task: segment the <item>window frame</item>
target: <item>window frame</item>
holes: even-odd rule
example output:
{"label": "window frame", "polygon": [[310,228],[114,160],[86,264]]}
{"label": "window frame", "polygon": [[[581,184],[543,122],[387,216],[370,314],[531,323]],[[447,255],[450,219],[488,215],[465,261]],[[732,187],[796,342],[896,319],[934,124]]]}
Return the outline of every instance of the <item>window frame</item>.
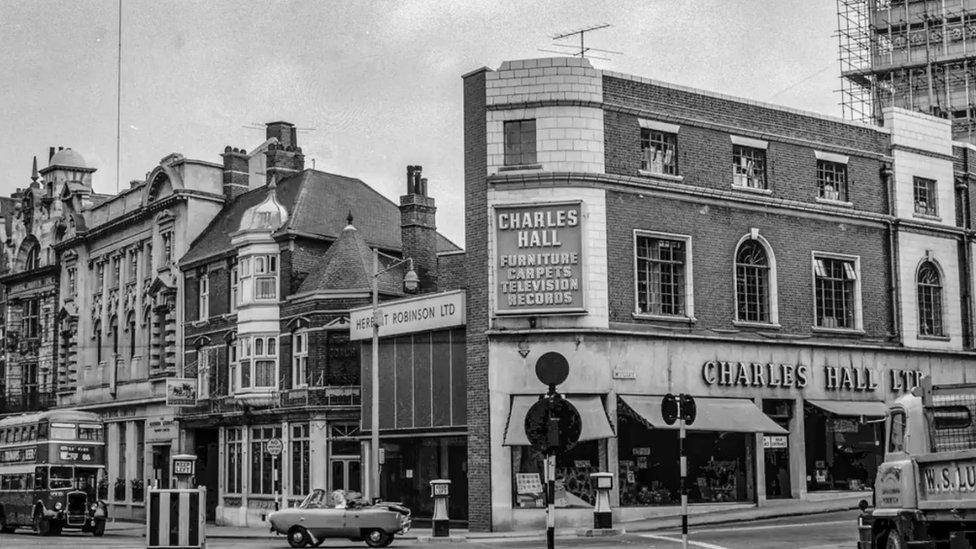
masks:
{"label": "window frame", "polygon": [[[680,176],[677,126],[673,126],[673,130],[664,126],[672,126],[641,121],[639,142],[640,148],[640,162],[639,173],[643,175],[667,176],[676,177]],[[653,164],[647,157],[647,152],[651,150],[653,143],[659,143],[664,151],[668,151],[666,146],[670,145],[671,151],[671,162],[661,162],[661,171],[652,170]],[[659,142],[654,139],[655,135],[661,136]],[[672,171],[667,171],[669,166]]]}
{"label": "window frame", "polygon": [[[850,188],[848,164],[831,159],[818,157],[816,161],[817,163],[817,185],[818,191],[817,198],[822,201],[831,202],[850,203]],[[833,191],[838,194],[836,198],[831,198],[825,195],[828,182],[827,175],[831,173],[838,178],[842,173],[842,180],[839,187],[836,182],[830,183],[837,188]]]}
{"label": "window frame", "polygon": [[[238,336],[239,347],[238,360],[238,392],[266,392],[280,389],[280,367],[278,353],[278,334],[250,334],[248,335]],[[273,383],[269,385],[256,385],[258,362],[273,362]],[[246,387],[243,382],[245,369],[246,369],[248,382]],[[261,353],[258,352],[258,342],[261,347]]]}
{"label": "window frame", "polygon": [[212,366],[211,347],[201,347],[196,350],[197,358],[197,401],[209,400],[211,394],[210,387],[210,378],[209,374]]}
{"label": "window frame", "polygon": [[[888,422],[887,438],[885,446],[886,448],[886,453],[905,453],[905,435],[907,432],[907,427],[908,417],[905,411],[900,409],[893,409],[889,415]],[[896,416],[900,416],[901,433],[897,447],[893,437],[895,434],[894,428]]]}
{"label": "window frame", "polygon": [[[915,274],[917,337],[923,339],[949,340],[946,331],[945,296],[944,272],[940,266],[931,256],[921,259],[916,269]],[[932,323],[938,322],[938,332],[923,333],[924,320],[923,322],[922,291],[923,284],[921,280],[922,270],[928,266],[933,270],[938,280],[938,285],[925,284],[925,288],[937,289],[938,311],[932,310]]]}
{"label": "window frame", "polygon": [[[766,239],[756,231],[743,236],[737,243],[733,252],[732,262],[733,284],[733,325],[740,326],[759,326],[769,328],[780,328],[778,312],[778,282],[776,259],[772,247]],[[765,252],[767,263],[766,269],[767,283],[767,290],[766,303],[768,310],[768,321],[761,321],[741,320],[739,311],[738,278],[739,268],[738,257],[740,248],[750,241],[755,241]]]}
{"label": "window frame", "polygon": [[236,312],[239,305],[239,297],[240,293],[239,288],[240,279],[239,275],[238,266],[235,264],[229,271],[229,312],[233,313]]}
{"label": "window frame", "polygon": [[225,427],[225,451],[224,478],[225,494],[242,495],[244,485],[243,480],[246,474],[244,459],[245,437],[247,426]]}
{"label": "window frame", "polygon": [[210,318],[209,307],[209,274],[204,274],[199,278],[198,289],[198,320],[206,320]]}
{"label": "window frame", "polygon": [[304,329],[292,333],[292,366],[291,371],[293,388],[304,388],[308,386],[308,352],[310,331]]}
{"label": "window frame", "polygon": [[[938,189],[938,182],[934,179],[917,176],[913,176],[913,212],[915,216],[930,218],[939,218]],[[919,196],[920,183],[924,185],[924,189],[926,196],[925,205],[920,207]]]}
{"label": "window frame", "polygon": [[[767,193],[771,192],[768,175],[768,146],[763,146],[765,142],[744,138],[737,138],[733,135],[732,158],[732,188],[752,192]],[[739,174],[743,156],[755,162],[761,158],[761,186],[737,183],[740,178],[744,178],[747,174]],[[750,153],[748,157],[744,155]],[[754,167],[752,171],[757,171]]]}
{"label": "window frame", "polygon": [[[692,237],[688,235],[669,233],[639,229],[633,229],[633,259],[634,309],[632,316],[638,319],[659,320],[683,322],[695,322],[694,309],[694,290],[693,247]],[[650,238],[662,240],[681,241],[685,243],[684,277],[684,314],[678,315],[673,315],[644,312],[640,310],[639,269],[638,244],[640,238]]]}
{"label": "window frame", "polygon": [[[269,455],[266,450],[268,441],[274,438],[282,439],[282,424],[278,424],[266,424],[246,426],[250,431],[247,442],[250,446],[249,461],[249,474],[248,493],[259,497],[272,495],[280,492],[283,481],[283,459]],[[265,460],[269,461],[271,476],[267,480],[264,476],[264,470]],[[254,469],[255,460],[258,462],[259,468],[257,473]],[[276,482],[273,471],[276,467],[278,471]],[[259,481],[260,486],[255,486],[256,477]],[[265,486],[265,480],[270,481],[270,486]],[[260,449],[256,451],[255,445],[260,445]],[[271,436],[267,434],[266,430],[271,430]],[[255,434],[260,431],[260,435]]]}
{"label": "window frame", "polygon": [[[522,119],[506,120],[502,122],[502,145],[503,167],[531,166],[538,164],[538,127],[536,118],[520,118]],[[519,143],[510,143],[508,135],[519,135]],[[527,135],[531,135],[531,151],[526,150],[530,146],[523,140]],[[527,131],[524,126],[530,122],[532,126],[531,132]],[[510,132],[509,128],[517,126],[517,131]],[[509,148],[513,149],[517,147],[518,151],[509,152]]]}
{"label": "window frame", "polygon": [[[811,271],[812,306],[813,318],[812,329],[815,331],[849,333],[863,333],[862,276],[859,256],[812,250],[811,255]],[[852,303],[853,327],[831,327],[818,325],[817,314],[818,293],[817,284],[817,259],[825,259],[851,262],[854,276]]]}
{"label": "window frame", "polygon": [[23,300],[21,319],[21,330],[25,339],[34,338],[39,338],[41,329],[40,316],[40,297],[32,297]]}

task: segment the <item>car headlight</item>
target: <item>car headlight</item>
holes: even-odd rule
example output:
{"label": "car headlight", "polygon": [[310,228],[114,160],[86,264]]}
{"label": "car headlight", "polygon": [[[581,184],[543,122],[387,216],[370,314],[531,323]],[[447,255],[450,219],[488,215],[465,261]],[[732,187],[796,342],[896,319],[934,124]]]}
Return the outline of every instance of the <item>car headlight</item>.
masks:
{"label": "car headlight", "polygon": [[54,506],[54,508],[56,511],[60,511],[62,508],[62,503],[60,502],[56,502]]}
{"label": "car headlight", "polygon": [[92,511],[96,511],[98,509],[98,505],[95,503],[94,503],[90,506],[90,510]]}

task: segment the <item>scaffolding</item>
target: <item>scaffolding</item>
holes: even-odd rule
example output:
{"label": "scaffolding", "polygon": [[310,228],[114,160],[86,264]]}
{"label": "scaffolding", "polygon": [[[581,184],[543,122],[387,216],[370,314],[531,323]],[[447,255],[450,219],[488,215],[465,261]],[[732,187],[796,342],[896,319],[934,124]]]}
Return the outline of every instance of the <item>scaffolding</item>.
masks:
{"label": "scaffolding", "polygon": [[841,104],[844,117],[882,124],[883,109],[892,106],[924,112],[951,120],[954,138],[975,143],[976,133],[976,0],[837,0],[839,55],[841,74]]}

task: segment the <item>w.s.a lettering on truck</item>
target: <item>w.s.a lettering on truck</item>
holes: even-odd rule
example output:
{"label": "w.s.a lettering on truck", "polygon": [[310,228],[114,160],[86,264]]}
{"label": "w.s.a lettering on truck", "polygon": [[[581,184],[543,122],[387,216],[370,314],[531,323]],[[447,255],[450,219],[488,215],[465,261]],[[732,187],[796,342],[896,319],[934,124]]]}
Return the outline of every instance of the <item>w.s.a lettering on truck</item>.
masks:
{"label": "w.s.a lettering on truck", "polygon": [[966,384],[933,386],[928,378],[923,378],[919,386],[889,405],[886,415],[885,459],[878,470],[874,488],[874,508],[861,501],[858,549],[969,549],[976,548],[976,384]]}

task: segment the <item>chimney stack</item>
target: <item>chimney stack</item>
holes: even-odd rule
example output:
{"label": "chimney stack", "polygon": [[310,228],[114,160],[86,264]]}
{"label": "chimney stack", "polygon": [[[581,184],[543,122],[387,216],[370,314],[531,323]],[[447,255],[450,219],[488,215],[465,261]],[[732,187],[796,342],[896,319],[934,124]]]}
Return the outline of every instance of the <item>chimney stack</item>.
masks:
{"label": "chimney stack", "polygon": [[276,138],[277,142],[270,144],[266,152],[266,175],[268,184],[274,179],[280,181],[289,176],[304,170],[304,156],[297,142],[297,128],[289,122],[279,121],[266,124],[266,139]]}
{"label": "chimney stack", "polygon": [[222,154],[223,162],[223,193],[227,202],[233,201],[236,197],[248,190],[249,180],[249,167],[247,155],[245,150],[227,146]]}
{"label": "chimney stack", "polygon": [[407,166],[407,194],[400,197],[401,237],[403,258],[413,258],[414,268],[420,280],[420,292],[425,293],[437,291],[437,243],[435,217],[436,210],[434,198],[427,196],[427,180],[421,177],[422,166]]}

